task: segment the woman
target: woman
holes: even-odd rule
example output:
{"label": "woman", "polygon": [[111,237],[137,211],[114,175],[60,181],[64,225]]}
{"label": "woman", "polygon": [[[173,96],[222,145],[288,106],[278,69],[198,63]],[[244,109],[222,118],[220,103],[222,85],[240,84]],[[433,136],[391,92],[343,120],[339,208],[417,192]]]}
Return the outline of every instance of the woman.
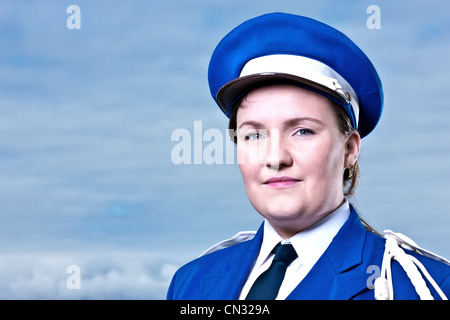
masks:
{"label": "woman", "polygon": [[[364,53],[349,39],[337,30],[309,18],[281,13],[273,13],[246,21],[231,32],[220,42],[212,56],[209,69],[209,82],[212,95],[225,114],[230,117],[229,129],[237,146],[238,162],[248,196],[252,204],[265,220],[253,238],[204,255],[184,266],[175,274],[168,292],[169,299],[375,299],[370,270],[378,270],[389,275],[385,292],[377,295],[398,299],[443,298],[450,293],[450,267],[439,261],[408,251],[407,259],[397,244],[378,235],[362,221],[347,199],[354,191],[359,174],[357,160],[359,154],[361,139],[373,130],[381,115],[383,98],[381,82],[375,69]],[[433,279],[413,279],[414,285],[404,270],[420,275],[418,271],[411,271],[411,261],[426,268]],[[398,261],[390,262],[392,256],[399,257]]]}

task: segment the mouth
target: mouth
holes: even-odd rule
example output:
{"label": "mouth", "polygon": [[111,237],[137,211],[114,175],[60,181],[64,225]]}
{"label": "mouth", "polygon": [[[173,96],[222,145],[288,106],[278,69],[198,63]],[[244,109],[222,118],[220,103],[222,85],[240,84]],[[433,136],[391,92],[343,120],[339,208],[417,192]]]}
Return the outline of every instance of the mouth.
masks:
{"label": "mouth", "polygon": [[301,180],[295,178],[283,176],[284,177],[273,177],[265,181],[263,184],[275,188],[284,188],[289,187],[301,181]]}

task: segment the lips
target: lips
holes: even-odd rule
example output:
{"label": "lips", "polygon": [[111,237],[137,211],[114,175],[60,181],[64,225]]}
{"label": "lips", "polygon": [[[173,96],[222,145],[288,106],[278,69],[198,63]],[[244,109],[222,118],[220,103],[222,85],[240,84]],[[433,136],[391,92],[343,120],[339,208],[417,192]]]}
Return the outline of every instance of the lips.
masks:
{"label": "lips", "polygon": [[283,176],[284,177],[273,177],[265,181],[264,184],[274,188],[285,188],[293,185],[301,181],[301,180],[295,178]]}

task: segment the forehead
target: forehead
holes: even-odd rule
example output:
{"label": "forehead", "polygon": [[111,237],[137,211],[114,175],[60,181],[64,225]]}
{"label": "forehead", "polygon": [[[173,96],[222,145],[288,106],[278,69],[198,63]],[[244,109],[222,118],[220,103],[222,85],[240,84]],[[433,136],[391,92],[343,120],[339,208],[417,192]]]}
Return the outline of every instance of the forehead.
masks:
{"label": "forehead", "polygon": [[312,117],[326,123],[331,121],[335,122],[335,113],[332,109],[336,107],[332,101],[321,95],[314,92],[297,86],[281,84],[279,85],[272,85],[254,89],[243,98],[237,112],[237,123],[248,120],[266,121],[269,122],[283,121],[290,118],[299,117]]}

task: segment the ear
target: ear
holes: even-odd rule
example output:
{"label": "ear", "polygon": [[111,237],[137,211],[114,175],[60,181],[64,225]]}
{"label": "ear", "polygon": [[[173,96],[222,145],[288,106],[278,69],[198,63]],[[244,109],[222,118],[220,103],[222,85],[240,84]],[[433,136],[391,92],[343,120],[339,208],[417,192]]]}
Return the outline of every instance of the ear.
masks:
{"label": "ear", "polygon": [[361,138],[359,134],[355,129],[347,138],[346,145],[345,164],[344,162],[345,168],[348,168],[352,166],[356,161],[360,152]]}

